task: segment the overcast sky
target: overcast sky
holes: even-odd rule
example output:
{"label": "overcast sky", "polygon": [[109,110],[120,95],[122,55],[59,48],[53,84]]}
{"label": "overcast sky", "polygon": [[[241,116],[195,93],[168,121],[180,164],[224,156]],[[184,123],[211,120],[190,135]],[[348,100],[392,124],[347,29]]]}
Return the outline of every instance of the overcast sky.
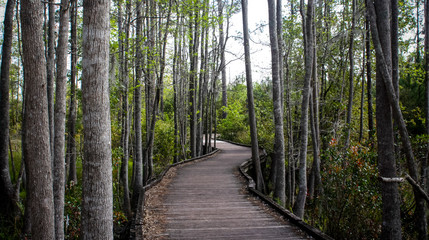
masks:
{"label": "overcast sky", "polygon": [[[270,69],[271,63],[269,43],[268,20],[268,5],[267,1],[257,0],[250,0],[248,3],[248,18],[249,23],[251,56],[252,70],[252,77],[254,81],[260,81],[265,78],[270,76],[271,72]],[[244,48],[242,38],[242,33],[243,29],[242,24],[242,16],[241,11],[232,17],[231,21],[230,38],[227,43],[226,50],[227,48],[226,63],[230,62],[227,66],[227,78],[229,82],[234,80],[236,76],[245,75],[244,55]],[[238,57],[242,59],[232,61]],[[263,27],[260,27],[262,23]]]}

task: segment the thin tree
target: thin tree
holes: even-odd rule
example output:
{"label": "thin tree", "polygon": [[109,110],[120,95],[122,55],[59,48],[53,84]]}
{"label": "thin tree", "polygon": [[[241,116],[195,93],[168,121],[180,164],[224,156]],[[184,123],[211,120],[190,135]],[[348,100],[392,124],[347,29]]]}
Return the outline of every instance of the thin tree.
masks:
{"label": "thin tree", "polygon": [[352,24],[350,32],[349,59],[350,63],[349,74],[349,96],[347,110],[346,129],[346,133],[345,148],[348,148],[350,144],[351,122],[352,118],[353,99],[354,95],[354,55],[353,57],[354,51],[353,52],[354,44],[354,34],[356,22],[356,0],[352,0]]}
{"label": "thin tree", "polygon": [[9,123],[10,119],[9,112],[10,107],[9,102],[9,84],[10,80],[9,76],[10,74],[11,54],[13,35],[13,18],[14,14],[15,0],[8,0],[5,11],[3,39],[1,63],[0,82],[0,173],[0,202],[2,202],[0,209],[0,215],[6,216],[11,214],[18,209],[13,197],[13,187],[10,175],[8,150],[9,144]]}
{"label": "thin tree", "polygon": [[254,103],[253,90],[250,53],[249,40],[248,17],[248,4],[247,0],[241,0],[242,7],[243,29],[243,37],[245,56],[246,79],[247,87],[247,98],[249,114],[250,133],[251,137],[252,155],[253,164],[256,171],[256,189],[263,192],[265,188],[260,163],[259,152],[259,148],[257,134],[257,128]]}
{"label": "thin tree", "polygon": [[76,96],[76,92],[77,66],[77,58],[78,60],[77,51],[77,0],[71,1],[70,11],[71,29],[70,33],[71,41],[70,40],[71,48],[71,58],[70,62],[71,66],[70,83],[70,98],[69,111],[67,121],[67,141],[66,168],[68,168],[68,182],[77,182],[76,161],[76,143],[75,139],[76,131],[77,100]]}
{"label": "thin tree", "polygon": [[[226,108],[227,106],[227,86],[226,73],[225,52],[225,43],[224,22],[224,1],[222,0],[217,0],[218,4],[219,24],[219,35],[220,57],[220,65],[222,84],[222,106]],[[224,110],[222,113],[222,118],[226,118],[228,113]]]}
{"label": "thin tree", "polygon": [[56,0],[48,0],[48,14],[49,18],[48,21],[47,44],[47,53],[46,57],[47,63],[46,67],[47,69],[47,74],[48,108],[49,119],[50,133],[50,140],[51,156],[53,159],[54,153],[54,133],[55,135],[54,126],[54,92],[55,70],[55,37],[56,39],[55,32],[55,20]]}
{"label": "thin tree", "polygon": [[300,130],[300,138],[299,159],[299,178],[298,180],[299,190],[293,210],[294,214],[303,219],[304,214],[307,191],[306,161],[307,157],[308,135],[308,115],[310,95],[310,86],[313,68],[313,59],[314,55],[313,46],[313,31],[312,27],[314,8],[314,0],[309,0],[308,2],[306,15],[304,13],[304,2],[301,0],[300,9],[303,22],[304,48],[305,58],[304,56],[305,64],[304,86],[302,96]]}
{"label": "thin tree", "polygon": [[[425,58],[425,63],[424,67],[425,71],[425,90],[426,90],[425,94],[426,98],[425,107],[426,129],[426,134],[428,134],[429,136],[429,1],[427,0],[425,2],[424,10],[425,22],[424,28],[425,30],[425,40],[424,44]],[[426,186],[426,191],[428,191],[429,189],[428,178],[429,171],[428,167],[429,161],[429,142],[426,142],[427,146],[426,161],[425,168],[423,168],[423,174],[425,178],[424,180],[423,178],[423,185]]]}
{"label": "thin tree", "polygon": [[134,158],[134,174],[132,203],[132,207],[135,208],[137,205],[141,188],[143,187],[143,160],[142,137],[141,113],[142,107],[142,95],[141,91],[142,77],[142,46],[143,42],[142,29],[143,25],[142,10],[142,6],[143,2],[140,0],[136,0],[136,59],[135,66],[136,70],[134,92]]}
{"label": "thin tree", "polygon": [[109,50],[110,18],[109,14],[110,8],[110,1],[106,0],[96,1],[84,0],[83,5],[83,41],[82,45],[83,49],[82,64],[83,68],[82,83],[83,118],[84,136],[84,152],[82,182],[82,233],[83,239],[113,239],[113,202],[112,179],[111,146],[110,121],[109,84],[108,80],[109,66]]}
{"label": "thin tree", "polygon": [[46,63],[44,54],[43,29],[43,7],[42,2],[36,1],[23,0],[21,3],[21,11],[22,35],[24,78],[25,84],[25,94],[24,137],[25,139],[24,154],[27,177],[27,207],[29,208],[31,225],[32,239],[54,239],[54,205],[52,183],[51,156],[50,151],[50,133],[48,115],[48,108],[46,68]]}
{"label": "thin tree", "polygon": [[268,0],[269,22],[270,41],[271,49],[272,73],[273,90],[274,120],[275,127],[274,152],[274,159],[276,167],[276,172],[274,192],[274,198],[278,199],[284,205],[286,200],[285,193],[285,164],[284,141],[283,114],[281,92],[281,85],[279,75],[279,56],[277,34],[276,6],[274,0]]}
{"label": "thin tree", "polygon": [[[370,30],[369,15],[368,8],[366,8],[365,15],[365,32],[366,38],[365,36],[366,62],[366,66],[367,88],[367,101],[368,117],[368,121],[369,139],[372,140],[374,136],[375,133],[374,128],[373,106],[372,93],[372,80],[371,51],[370,42],[371,44],[370,35]],[[365,1],[365,6],[367,6],[367,1]]]}
{"label": "thin tree", "polygon": [[68,35],[69,25],[69,0],[61,0],[60,16],[60,20],[58,46],[57,48],[56,55],[57,67],[55,103],[54,116],[55,133],[54,150],[54,193],[55,215],[55,239],[64,239],[64,206],[65,184],[65,128],[66,106],[67,80]]}

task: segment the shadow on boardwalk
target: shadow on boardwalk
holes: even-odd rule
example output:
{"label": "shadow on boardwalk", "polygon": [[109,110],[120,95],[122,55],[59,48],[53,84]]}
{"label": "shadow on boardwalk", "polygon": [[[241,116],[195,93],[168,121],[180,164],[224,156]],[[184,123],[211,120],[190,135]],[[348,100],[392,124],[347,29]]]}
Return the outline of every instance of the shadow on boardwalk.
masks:
{"label": "shadow on boardwalk", "polygon": [[217,145],[222,151],[209,159],[192,164],[181,166],[171,171],[161,183],[160,185],[150,190],[147,209],[148,217],[147,221],[153,223],[155,222],[157,226],[147,232],[146,239],[249,239],[305,239],[309,238],[296,227],[277,217],[245,191],[244,184],[237,173],[238,166],[251,156],[250,149],[219,141]]}

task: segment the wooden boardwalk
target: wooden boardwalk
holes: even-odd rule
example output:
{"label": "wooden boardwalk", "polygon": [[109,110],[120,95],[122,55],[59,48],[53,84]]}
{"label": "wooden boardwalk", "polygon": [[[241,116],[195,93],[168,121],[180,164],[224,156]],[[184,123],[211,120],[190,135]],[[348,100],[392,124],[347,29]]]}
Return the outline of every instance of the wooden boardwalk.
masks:
{"label": "wooden boardwalk", "polygon": [[176,176],[170,184],[163,204],[166,208],[166,234],[169,239],[242,239],[250,240],[255,239],[307,239],[308,237],[292,225],[287,222],[277,219],[258,204],[252,202],[243,190],[243,182],[237,177],[237,167],[251,156],[250,149],[219,141],[217,145],[222,151],[210,159],[178,169]]}

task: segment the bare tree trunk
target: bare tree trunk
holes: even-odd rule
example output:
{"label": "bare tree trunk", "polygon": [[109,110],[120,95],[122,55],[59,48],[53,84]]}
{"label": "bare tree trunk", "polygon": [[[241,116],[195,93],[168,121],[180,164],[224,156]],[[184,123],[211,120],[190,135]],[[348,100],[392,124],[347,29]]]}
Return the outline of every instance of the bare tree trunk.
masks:
{"label": "bare tree trunk", "polygon": [[[367,92],[368,124],[369,136],[369,140],[373,140],[375,132],[374,127],[373,107],[372,92],[372,73],[371,60],[370,33],[370,29],[369,14],[368,9],[366,9],[365,20],[365,31],[366,37],[365,41],[366,55],[366,64],[367,86]],[[365,1],[365,6],[367,6],[367,1]]]}
{"label": "bare tree trunk", "polygon": [[300,132],[301,140],[300,138],[299,162],[299,190],[293,210],[294,214],[303,219],[304,214],[307,191],[306,160],[307,158],[308,132],[308,115],[310,92],[310,85],[313,68],[313,31],[312,26],[313,20],[314,4],[313,0],[308,1],[306,17],[304,13],[304,2],[301,0],[301,13],[303,20],[304,47],[305,57],[305,71],[303,95],[301,111]]}
{"label": "bare tree trunk", "polygon": [[69,0],[61,0],[60,17],[60,21],[58,45],[56,52],[57,68],[56,84],[55,117],[54,121],[55,129],[54,154],[54,187],[53,185],[54,193],[55,215],[55,239],[64,239],[64,212],[65,178],[65,128],[66,106],[67,82],[67,60],[69,21]]}
{"label": "bare tree trunk", "polygon": [[55,64],[55,16],[56,0],[49,0],[48,7],[49,20],[48,21],[48,28],[47,49],[48,53],[47,58],[47,78],[48,104],[49,124],[50,128],[50,140],[51,156],[53,159],[54,153],[54,133],[55,135],[54,126],[54,98]]}
{"label": "bare tree trunk", "polygon": [[242,7],[243,25],[243,36],[245,56],[246,77],[247,87],[247,98],[249,114],[250,133],[251,137],[252,154],[252,158],[254,167],[256,174],[256,189],[260,191],[264,191],[265,187],[260,163],[259,154],[259,148],[257,134],[257,129],[254,104],[253,89],[251,66],[250,52],[249,41],[248,16],[248,5],[247,0],[241,0]]}
{"label": "bare tree trunk", "polygon": [[9,111],[10,107],[9,102],[9,81],[10,83],[9,73],[11,61],[11,54],[13,35],[13,18],[14,14],[15,0],[8,0],[5,11],[3,39],[0,79],[0,202],[2,202],[0,209],[0,215],[12,217],[18,209],[17,203],[13,198],[13,185],[10,177],[8,149],[9,145],[9,120],[10,122]]}
{"label": "bare tree trunk", "polygon": [[84,141],[84,152],[82,182],[82,233],[83,239],[113,239],[113,202],[112,179],[111,146],[109,88],[108,84],[109,62],[109,41],[110,27],[109,29],[110,18],[109,14],[110,8],[110,1],[102,0],[96,2],[84,0],[83,5],[83,50],[82,63],[83,69],[82,86]]}
{"label": "bare tree trunk", "polygon": [[71,3],[70,18],[71,16],[71,76],[70,80],[71,84],[70,89],[70,102],[67,127],[68,132],[67,139],[67,150],[66,161],[68,169],[68,181],[76,183],[77,182],[76,161],[76,142],[75,138],[76,118],[77,107],[76,94],[77,65],[77,6],[77,0],[73,0]]}
{"label": "bare tree trunk", "polygon": [[[222,0],[218,0],[218,4],[219,24],[219,37],[220,55],[220,59],[221,61],[220,66],[222,82],[222,105],[223,107],[227,107],[227,84],[226,76],[225,55],[225,46],[224,25],[224,17],[223,19],[224,13],[223,14],[224,5],[224,1]],[[227,115],[226,111],[222,111],[222,118],[226,119]]]}
{"label": "bare tree trunk", "polygon": [[274,159],[276,167],[276,178],[274,192],[274,198],[277,199],[284,205],[286,201],[285,194],[285,165],[284,142],[283,116],[283,112],[281,98],[281,85],[279,75],[279,56],[277,34],[276,26],[281,23],[277,23],[276,18],[276,8],[274,0],[268,0],[269,19],[270,39],[271,48],[272,70],[273,92],[274,118],[275,128]]}
{"label": "bare tree trunk", "polygon": [[[377,102],[376,106],[378,153],[379,165],[379,173],[381,177],[393,178],[396,177],[396,166],[394,152],[394,142],[391,107],[388,98],[388,88],[385,83],[390,81],[389,84],[393,86],[391,77],[392,65],[391,67],[392,51],[391,46],[389,1],[385,0],[376,1],[373,5],[372,1],[368,0],[368,6],[371,25],[372,36],[374,44],[377,49],[377,79],[376,83],[377,97]],[[400,212],[400,204],[398,188],[398,183],[394,182],[383,182],[381,184],[383,218],[381,239],[402,239]],[[382,76],[384,70],[388,73],[389,79],[382,79],[387,76]],[[377,10],[373,9],[375,3]]]}
{"label": "bare tree trunk", "polygon": [[55,232],[54,227],[54,205],[52,183],[51,156],[50,151],[50,133],[48,115],[48,106],[46,68],[42,31],[43,23],[43,6],[41,2],[25,0],[21,2],[21,14],[23,45],[24,78],[26,90],[25,95],[25,138],[24,155],[27,172],[28,184],[27,188],[28,200],[28,207],[30,212],[32,239],[54,239]]}
{"label": "bare tree trunk", "polygon": [[346,133],[345,148],[348,148],[350,144],[351,123],[352,113],[353,102],[354,90],[354,55],[353,57],[354,51],[353,52],[354,44],[354,34],[356,18],[356,0],[352,0],[352,25],[350,33],[349,57],[350,64],[349,73],[349,95],[347,111],[346,128]]}
{"label": "bare tree trunk", "polygon": [[[426,130],[426,134],[428,134],[429,136],[429,1],[427,0],[425,2],[424,9],[425,23],[424,27],[425,31],[425,47],[424,45],[425,53],[425,62],[424,66],[425,72],[425,91],[426,89],[425,95],[426,99],[425,106]],[[429,171],[428,167],[429,161],[429,142],[426,142],[427,146],[425,161],[422,167],[422,183],[423,187],[425,187],[426,191],[429,192],[429,186],[428,179]]]}
{"label": "bare tree trunk", "polygon": [[134,94],[134,130],[135,134],[134,151],[134,171],[133,178],[134,176],[133,187],[132,206],[133,210],[138,205],[138,201],[140,192],[143,185],[143,160],[142,137],[141,115],[142,101],[141,85],[142,83],[142,46],[143,42],[142,29],[143,25],[142,12],[142,6],[143,2],[140,0],[136,0],[136,19],[137,17],[136,26],[136,67],[136,76]]}

